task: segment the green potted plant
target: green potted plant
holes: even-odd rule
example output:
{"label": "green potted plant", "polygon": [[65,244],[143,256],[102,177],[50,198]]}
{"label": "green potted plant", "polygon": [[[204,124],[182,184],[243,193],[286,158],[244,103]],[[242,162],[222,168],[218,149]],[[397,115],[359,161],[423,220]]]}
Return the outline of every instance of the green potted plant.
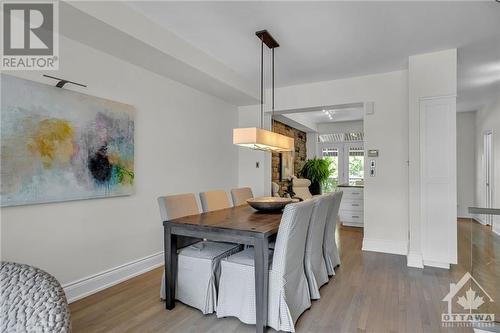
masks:
{"label": "green potted plant", "polygon": [[328,179],[332,172],[330,167],[331,161],[327,159],[315,158],[306,161],[299,173],[299,176],[303,178],[309,179],[311,182],[309,189],[312,195],[321,194],[321,186],[327,183]]}

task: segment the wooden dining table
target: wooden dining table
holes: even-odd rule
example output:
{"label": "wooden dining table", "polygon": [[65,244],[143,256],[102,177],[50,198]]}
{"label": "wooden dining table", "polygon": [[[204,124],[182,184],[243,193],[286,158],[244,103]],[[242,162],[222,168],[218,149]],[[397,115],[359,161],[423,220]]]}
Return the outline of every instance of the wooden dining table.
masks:
{"label": "wooden dining table", "polygon": [[177,254],[178,244],[189,239],[198,238],[216,241],[221,241],[254,246],[255,250],[254,264],[255,270],[256,332],[265,332],[267,324],[268,272],[269,258],[268,253],[269,239],[277,234],[282,214],[281,212],[260,212],[245,204],[240,206],[163,221],[164,232],[166,309],[171,310],[175,308],[175,291],[177,272]]}

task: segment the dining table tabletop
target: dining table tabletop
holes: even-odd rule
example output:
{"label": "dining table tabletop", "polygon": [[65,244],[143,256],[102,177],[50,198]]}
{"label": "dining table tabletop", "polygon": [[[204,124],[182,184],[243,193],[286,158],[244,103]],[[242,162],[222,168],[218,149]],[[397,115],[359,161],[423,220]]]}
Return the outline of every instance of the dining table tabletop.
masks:
{"label": "dining table tabletop", "polygon": [[169,220],[163,222],[164,232],[165,275],[166,309],[171,310],[175,307],[175,289],[177,273],[177,250],[180,244],[186,244],[189,240],[204,239],[215,241],[221,241],[254,246],[255,251],[254,264],[255,270],[256,332],[265,332],[267,324],[268,271],[269,259],[269,240],[277,234],[281,220],[282,211],[272,212],[258,211],[246,204],[216,211],[202,213]]}

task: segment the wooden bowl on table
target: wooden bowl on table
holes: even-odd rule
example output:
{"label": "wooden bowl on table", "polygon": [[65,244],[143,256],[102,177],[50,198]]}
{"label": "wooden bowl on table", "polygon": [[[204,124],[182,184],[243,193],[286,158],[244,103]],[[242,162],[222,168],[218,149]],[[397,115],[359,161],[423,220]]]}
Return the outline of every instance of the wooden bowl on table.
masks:
{"label": "wooden bowl on table", "polygon": [[279,211],[283,209],[287,204],[294,202],[294,200],[290,198],[272,197],[258,197],[256,198],[252,198],[247,200],[248,204],[255,209],[261,211]]}

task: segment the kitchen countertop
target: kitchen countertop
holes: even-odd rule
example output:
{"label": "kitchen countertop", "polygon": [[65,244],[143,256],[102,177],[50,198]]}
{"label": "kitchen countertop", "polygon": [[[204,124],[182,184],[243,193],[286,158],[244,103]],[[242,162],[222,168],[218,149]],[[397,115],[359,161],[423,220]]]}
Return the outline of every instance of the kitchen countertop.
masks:
{"label": "kitchen countertop", "polygon": [[336,187],[343,187],[360,188],[364,188],[364,185],[362,184],[350,183],[346,183],[344,184],[340,184]]}

